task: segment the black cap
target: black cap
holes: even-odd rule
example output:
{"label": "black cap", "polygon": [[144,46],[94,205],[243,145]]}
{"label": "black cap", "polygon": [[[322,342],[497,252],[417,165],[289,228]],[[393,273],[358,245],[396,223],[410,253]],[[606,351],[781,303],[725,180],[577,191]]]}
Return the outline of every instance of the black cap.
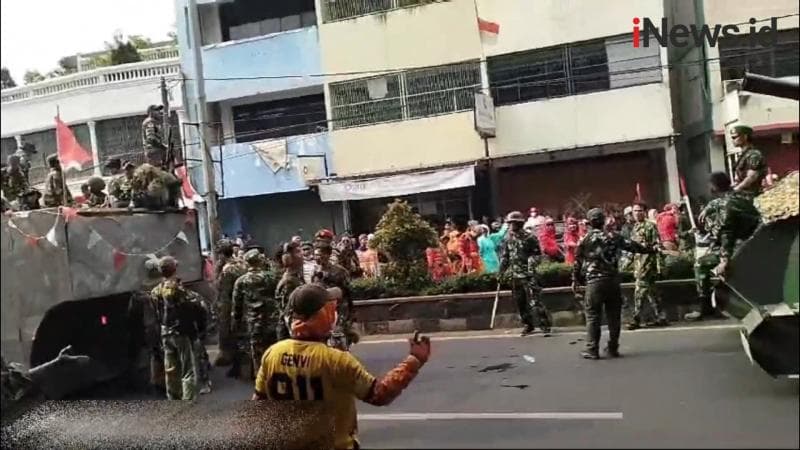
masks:
{"label": "black cap", "polygon": [[148,114],[154,111],[163,111],[163,105],[150,105],[149,107],[148,105],[147,112]]}
{"label": "black cap", "polygon": [[111,169],[115,168],[117,169],[121,168],[121,160],[118,158],[110,158],[105,162],[105,167]]}
{"label": "black cap", "polygon": [[294,314],[304,318],[309,318],[318,312],[329,301],[334,298],[331,292],[318,284],[306,284],[295,289],[289,297],[289,311]]}
{"label": "black cap", "polygon": [[34,154],[38,153],[38,152],[33,144],[27,142],[22,144],[19,148],[25,152]]}

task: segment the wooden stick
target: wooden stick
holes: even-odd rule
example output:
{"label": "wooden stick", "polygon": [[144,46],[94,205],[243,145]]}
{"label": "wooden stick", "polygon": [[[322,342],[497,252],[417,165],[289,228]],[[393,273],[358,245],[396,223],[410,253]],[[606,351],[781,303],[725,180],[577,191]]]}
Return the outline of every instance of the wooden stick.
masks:
{"label": "wooden stick", "polygon": [[494,326],[497,308],[498,307],[499,297],[501,285],[499,281],[498,281],[496,293],[492,310],[492,312],[490,324],[490,329],[494,329]]}

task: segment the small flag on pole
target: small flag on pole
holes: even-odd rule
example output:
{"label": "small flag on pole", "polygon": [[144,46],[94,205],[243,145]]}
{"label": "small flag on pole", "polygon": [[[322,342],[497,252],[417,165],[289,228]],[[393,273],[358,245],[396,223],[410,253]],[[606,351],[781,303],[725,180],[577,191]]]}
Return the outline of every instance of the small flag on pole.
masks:
{"label": "small flag on pole", "polygon": [[80,145],[71,129],[57,116],[55,119],[56,123],[57,143],[57,151],[60,162],[64,170],[71,168],[81,169],[83,165],[93,160],[91,154]]}
{"label": "small flag on pole", "polygon": [[498,23],[493,22],[484,20],[479,17],[478,20],[478,25],[479,31],[485,32],[491,34],[498,35],[500,27]]}

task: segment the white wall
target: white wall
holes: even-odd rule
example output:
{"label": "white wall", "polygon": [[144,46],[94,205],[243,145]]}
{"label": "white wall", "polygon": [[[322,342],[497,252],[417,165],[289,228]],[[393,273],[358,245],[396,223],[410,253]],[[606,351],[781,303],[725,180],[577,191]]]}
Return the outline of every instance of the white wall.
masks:
{"label": "white wall", "polygon": [[637,140],[668,136],[673,133],[669,91],[665,84],[657,83],[588,94],[496,107],[497,137],[490,140],[490,153],[493,157]]}

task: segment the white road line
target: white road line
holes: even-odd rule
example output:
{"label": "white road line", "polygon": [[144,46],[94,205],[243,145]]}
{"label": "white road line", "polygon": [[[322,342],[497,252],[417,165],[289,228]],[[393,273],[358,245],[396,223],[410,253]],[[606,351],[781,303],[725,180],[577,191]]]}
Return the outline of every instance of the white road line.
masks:
{"label": "white road line", "polygon": [[[737,329],[741,328],[741,324],[720,324],[718,325],[696,326],[670,327],[645,329],[629,331],[623,331],[624,334],[671,332],[694,331],[729,329]],[[463,336],[446,336],[438,337],[434,335],[430,337],[436,341],[487,339],[520,338],[517,333],[505,333],[503,334],[469,335]],[[363,340],[356,345],[395,343],[404,343],[408,341],[408,337],[397,338],[376,340]],[[585,335],[586,331],[570,331],[568,332],[554,332],[553,337],[561,336],[580,335]],[[530,337],[525,338],[530,340]],[[536,337],[536,335],[531,336]]]}
{"label": "white road line", "polygon": [[557,420],[623,420],[623,412],[539,412],[537,413],[396,413],[374,414],[358,414],[358,421],[416,421],[439,420]]}

